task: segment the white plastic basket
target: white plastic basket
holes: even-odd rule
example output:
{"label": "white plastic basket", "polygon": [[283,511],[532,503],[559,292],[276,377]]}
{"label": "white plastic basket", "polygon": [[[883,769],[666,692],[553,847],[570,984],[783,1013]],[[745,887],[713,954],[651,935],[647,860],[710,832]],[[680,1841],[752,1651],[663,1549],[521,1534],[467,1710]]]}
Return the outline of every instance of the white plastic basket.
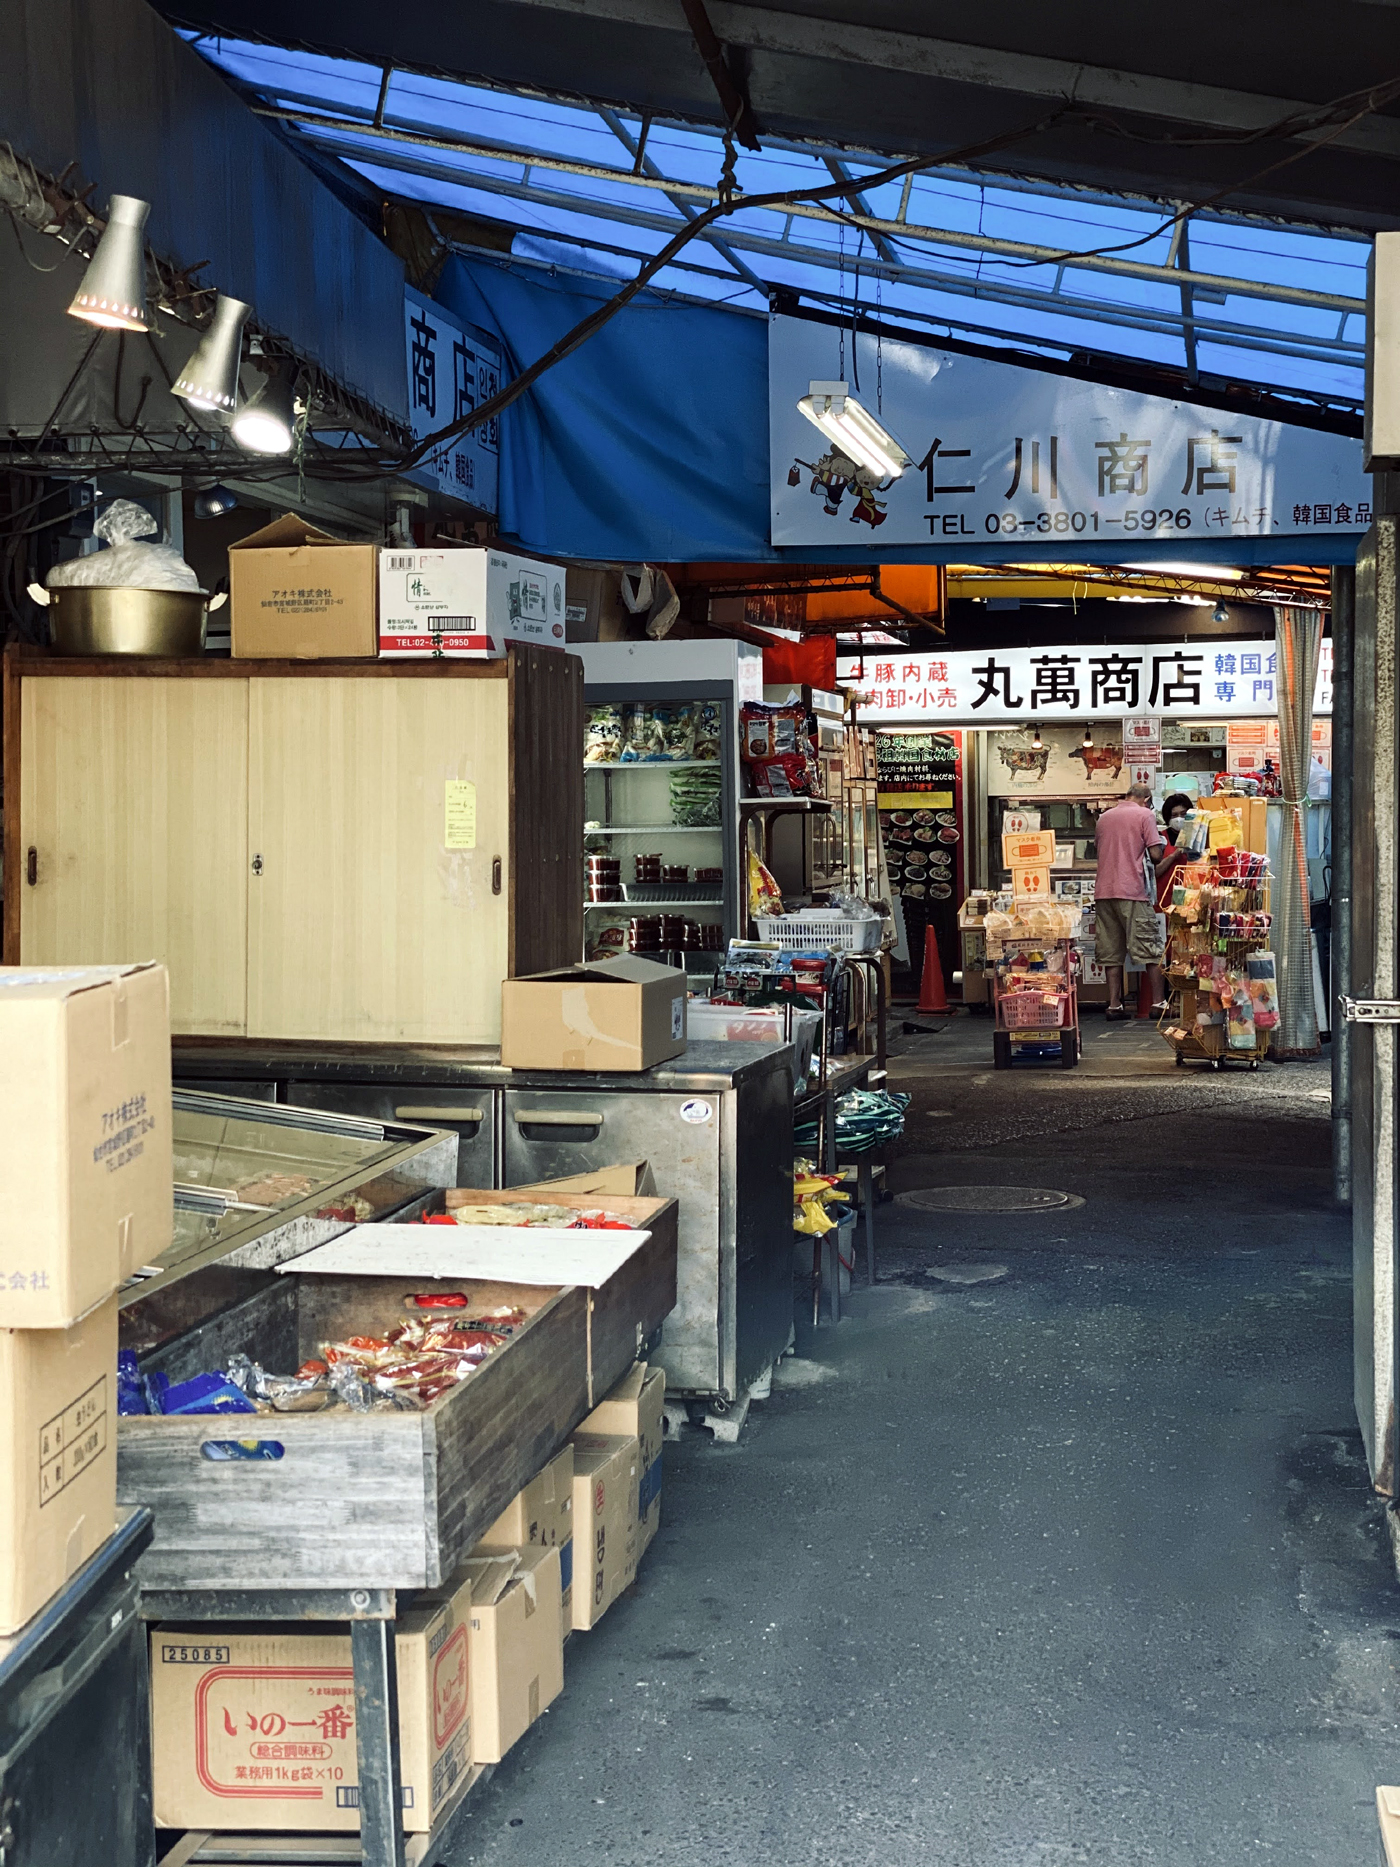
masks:
{"label": "white plastic basket", "polygon": [[812,914],[803,916],[756,916],[759,940],[777,944],[787,950],[802,951],[836,950],[841,951],[874,951],[880,948],[883,924],[879,917],[857,920],[845,916]]}

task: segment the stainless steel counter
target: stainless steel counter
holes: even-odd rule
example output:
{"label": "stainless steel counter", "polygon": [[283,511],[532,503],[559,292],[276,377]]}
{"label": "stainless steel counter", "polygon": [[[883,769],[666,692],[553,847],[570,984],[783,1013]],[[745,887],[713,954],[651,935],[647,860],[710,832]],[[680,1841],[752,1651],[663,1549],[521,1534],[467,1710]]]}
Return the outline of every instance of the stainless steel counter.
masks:
{"label": "stainless steel counter", "polygon": [[682,1056],[640,1073],[513,1071],[501,1067],[498,1051],[466,1047],[176,1039],[176,1083],[381,1119],[415,1121],[458,1132],[458,1184],[501,1189],[643,1158],[650,1162],[658,1191],[680,1201],[679,1303],[664,1330],[661,1354],[671,1393],[733,1399],[783,1352],[792,1328],[792,1083],[788,1046],[696,1040]]}

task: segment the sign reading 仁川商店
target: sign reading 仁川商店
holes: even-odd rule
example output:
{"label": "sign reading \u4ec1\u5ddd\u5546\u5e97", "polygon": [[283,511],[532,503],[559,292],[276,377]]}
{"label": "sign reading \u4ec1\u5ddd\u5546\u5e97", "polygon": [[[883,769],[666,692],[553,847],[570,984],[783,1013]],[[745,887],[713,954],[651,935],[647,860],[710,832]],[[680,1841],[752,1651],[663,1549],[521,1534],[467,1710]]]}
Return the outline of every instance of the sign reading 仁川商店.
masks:
{"label": "sign reading \u4ec1\u5ddd\u5546\u5e97", "polygon": [[[858,708],[865,724],[924,722],[935,725],[1123,719],[1144,714],[1224,720],[1274,716],[1279,701],[1276,644],[1267,639],[1199,638],[1185,642],[1016,647],[913,654],[888,648],[838,659],[838,681],[867,695]],[[1332,712],[1332,642],[1321,641],[1313,711],[1324,717]]]}
{"label": "sign reading \u4ec1\u5ddd\u5546\u5e97", "polygon": [[[405,287],[405,338],[409,413],[413,436],[419,441],[465,416],[499,390],[501,370],[499,349],[483,332],[465,325],[433,301]],[[469,429],[438,446],[408,477],[493,515],[498,510],[499,424],[493,420],[479,428]]]}
{"label": "sign reading \u4ec1\u5ddd\u5546\u5e97", "polygon": [[[1371,490],[1358,440],[909,343],[848,332],[803,319],[775,315],[769,326],[771,533],[774,546],[923,545],[966,549],[1023,545],[1063,554],[1077,540],[1090,561],[1094,547],[1363,533],[1371,523]],[[894,481],[860,468],[839,454],[796,406],[814,380],[843,380],[909,454],[912,464]]]}

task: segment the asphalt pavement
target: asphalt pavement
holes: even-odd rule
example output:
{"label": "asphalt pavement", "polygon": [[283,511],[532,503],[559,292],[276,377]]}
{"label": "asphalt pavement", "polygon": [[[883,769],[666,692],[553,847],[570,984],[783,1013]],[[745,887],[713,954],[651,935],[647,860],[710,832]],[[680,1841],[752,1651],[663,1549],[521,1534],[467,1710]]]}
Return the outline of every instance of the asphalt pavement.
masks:
{"label": "asphalt pavement", "polygon": [[1380,1504],[1369,1488],[1351,1401],[1350,1225],[1330,1204],[1327,1062],[1224,1075],[1179,1070],[1150,1026],[1087,1023],[1085,1064],[992,1071],[987,1023],[965,1016],[896,1042],[891,1081],[913,1094],[905,1140],[887,1166],[895,1195],[931,1188],[1047,1188],[1073,1200],[1035,1214],[933,1213],[894,1201],[878,1211],[878,1286],[856,1285],[841,1325],[806,1329],[734,1447],[691,1427],[667,1445],[662,1528],[632,1592],[567,1649],[565,1694],[498,1769],[437,1854],[441,1867],[665,1863],[667,1867],[1138,1867],[1333,1867],[1376,1859],[1375,1784],[1400,1780],[1400,1608]]}

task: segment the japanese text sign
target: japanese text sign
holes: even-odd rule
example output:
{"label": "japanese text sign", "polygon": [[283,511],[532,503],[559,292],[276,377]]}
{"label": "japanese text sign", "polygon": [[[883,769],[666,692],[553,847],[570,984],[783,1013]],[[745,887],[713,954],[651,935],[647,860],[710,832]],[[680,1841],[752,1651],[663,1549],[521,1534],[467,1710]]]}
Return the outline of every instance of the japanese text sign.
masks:
{"label": "japanese text sign", "polygon": [[[464,325],[435,302],[406,287],[405,292],[405,336],[409,413],[416,441],[460,419],[499,390],[501,371],[499,348],[481,331]],[[408,477],[455,497],[483,512],[496,513],[498,504],[499,424],[493,420],[479,429],[469,429],[438,447]]]}
{"label": "japanese text sign", "polygon": [[1096,546],[1365,532],[1371,521],[1371,482],[1363,475],[1361,441],[912,344],[847,333],[844,373],[859,400],[905,448],[914,463],[892,482],[841,456],[796,407],[813,379],[831,379],[842,369],[837,331],[802,319],[773,317],[769,329],[771,536],[776,546],[905,544],[961,546],[1018,543],[1088,553]]}
{"label": "japanese text sign", "polygon": [[[838,680],[869,695],[858,710],[863,723],[876,724],[921,720],[954,723],[1128,719],[1148,709],[1178,718],[1192,716],[1224,720],[1275,715],[1279,699],[1276,645],[1270,640],[1202,638],[1180,643],[999,648],[916,654],[886,650],[838,660]],[[1332,710],[1332,645],[1329,637],[1321,643],[1313,712],[1326,717]]]}

